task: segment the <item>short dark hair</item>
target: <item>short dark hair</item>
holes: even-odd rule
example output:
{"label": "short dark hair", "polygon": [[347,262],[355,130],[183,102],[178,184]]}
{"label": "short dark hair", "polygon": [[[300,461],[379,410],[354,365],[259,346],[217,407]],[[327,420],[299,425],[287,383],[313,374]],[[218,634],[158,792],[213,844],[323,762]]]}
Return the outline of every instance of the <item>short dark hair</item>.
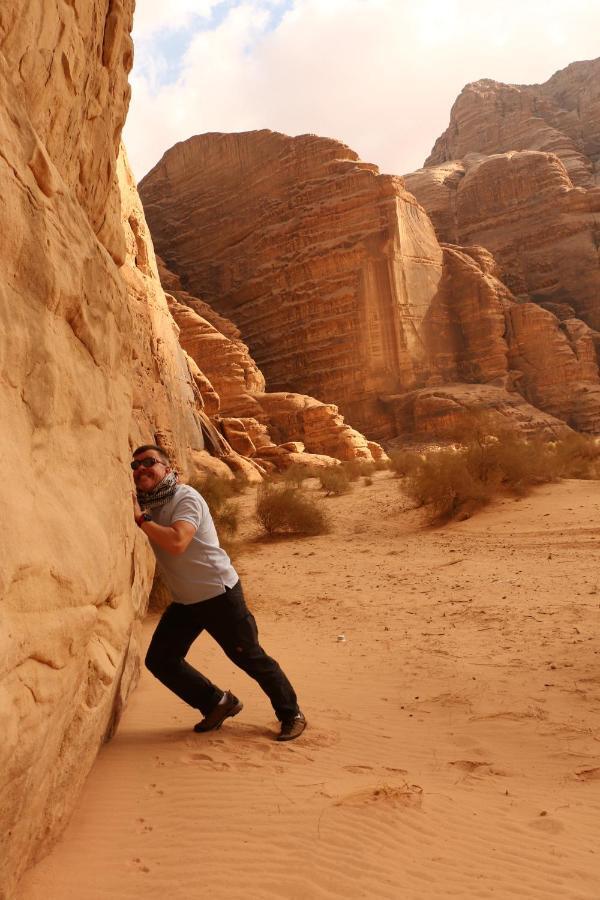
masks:
{"label": "short dark hair", "polygon": [[155,444],[149,444],[147,445],[143,445],[134,450],[132,456],[134,457],[144,452],[151,450],[157,452],[163,460],[165,464],[170,465],[170,460],[166,452],[159,446]]}

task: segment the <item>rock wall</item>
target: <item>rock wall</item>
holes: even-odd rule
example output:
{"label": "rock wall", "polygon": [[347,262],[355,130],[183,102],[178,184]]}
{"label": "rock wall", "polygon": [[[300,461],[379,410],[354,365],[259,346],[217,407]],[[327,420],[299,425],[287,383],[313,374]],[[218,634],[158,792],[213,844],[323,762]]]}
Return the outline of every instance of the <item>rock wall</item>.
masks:
{"label": "rock wall", "polygon": [[127,72],[131,63],[130,31],[133,1],[93,0],[86,4],[20,2],[0,9],[0,234],[0,419],[0,448],[5,474],[0,504],[4,533],[0,548],[0,793],[0,898],[12,898],[19,873],[50,845],[64,824],[101,743],[112,731],[137,673],[139,618],[144,612],[152,575],[151,556],[132,522],[129,461],[132,445],[164,435],[183,467],[190,448],[201,454],[203,445],[190,376],[159,284],[135,188],[122,160],[123,210],[117,182],[119,137],[128,102]]}
{"label": "rock wall", "polygon": [[[575,309],[593,323],[598,295],[592,263],[594,216],[589,203],[595,192],[573,187],[564,165],[554,154],[529,151],[451,162],[408,176],[407,183],[430,212],[444,244],[439,243],[428,217],[397,177],[383,176],[341,143],[313,136],[293,138],[265,131],[242,134],[197,136],[169,150],[140,186],[153,235],[179,286],[201,294],[214,315],[231,317],[266,376],[269,389],[281,398],[301,391],[338,406],[348,422],[374,438],[390,438],[410,425],[421,428],[424,417],[397,415],[399,397],[441,385],[486,384],[497,389],[485,395],[497,406],[499,393],[520,394],[535,420],[535,407],[580,429],[600,430],[599,378],[593,351],[595,333],[576,317]],[[256,399],[238,383],[229,415],[261,417],[251,410]],[[505,262],[513,255],[532,261],[516,269]],[[544,311],[530,301],[543,294],[549,304]],[[538,235],[538,241],[524,237],[523,222]],[[516,406],[507,396],[501,405],[508,415]],[[514,237],[515,222],[521,225],[518,241]],[[533,298],[527,289],[537,279]]]}
{"label": "rock wall", "polygon": [[476,153],[487,155],[517,150],[536,150],[555,154],[562,160],[573,183],[578,186],[589,187],[600,183],[600,59],[574,63],[556,73],[546,83],[539,85],[520,85],[504,84],[487,79],[467,84],[452,107],[449,127],[437,140],[431,153],[425,163],[425,167],[435,166]]}
{"label": "rock wall", "polygon": [[500,277],[518,297],[536,302],[555,312],[565,310],[567,315],[580,317],[595,330],[600,330],[600,186],[587,190],[573,185],[563,164],[557,155],[535,151],[511,151],[486,157],[472,153],[463,160],[423,169],[406,177],[406,184],[430,214],[440,239],[461,244],[480,244],[492,252],[499,265]]}
{"label": "rock wall", "polygon": [[466,86],[452,108],[450,126],[437,142],[423,169],[404,177],[407,185],[430,214],[440,240],[461,244],[481,244],[493,253],[500,267],[500,277],[518,297],[536,302],[565,318],[579,317],[595,330],[600,328],[600,60],[572,64],[541,85],[521,86],[482,81]]}
{"label": "rock wall", "polygon": [[270,393],[265,390],[265,380],[233,324],[216,313],[206,303],[182,290],[180,282],[161,262],[159,266],[163,285],[173,291],[167,295],[170,311],[179,328],[179,342],[198,367],[196,379],[205,410],[233,449],[259,464],[259,468],[269,470],[274,466],[284,467],[299,460],[297,456],[300,451],[342,460],[358,458],[367,460],[383,458],[382,449],[345,423],[336,406],[296,393]]}
{"label": "rock wall", "polygon": [[412,386],[424,378],[429,362],[418,331],[441,277],[442,253],[428,218],[397,178],[379,175],[376,167],[360,161],[354,152],[336,141],[310,136],[295,138],[265,131],[243,134],[198,136],[172,148],[139,187],[155,244],[168,266],[179,275],[185,288],[235,323],[266,378],[270,391],[305,393],[325,402],[334,402],[351,425],[375,438],[391,434],[393,425],[378,397],[403,385]]}

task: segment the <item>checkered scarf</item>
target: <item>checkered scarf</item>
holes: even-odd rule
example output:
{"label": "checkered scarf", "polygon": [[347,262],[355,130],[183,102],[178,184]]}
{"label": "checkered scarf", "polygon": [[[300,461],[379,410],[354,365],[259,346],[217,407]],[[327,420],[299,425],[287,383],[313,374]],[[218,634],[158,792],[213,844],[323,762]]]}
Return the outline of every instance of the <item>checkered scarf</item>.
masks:
{"label": "checkered scarf", "polygon": [[149,492],[137,491],[137,497],[139,505],[143,509],[153,509],[165,505],[173,496],[178,485],[178,476],[176,472],[169,472],[153,490]]}

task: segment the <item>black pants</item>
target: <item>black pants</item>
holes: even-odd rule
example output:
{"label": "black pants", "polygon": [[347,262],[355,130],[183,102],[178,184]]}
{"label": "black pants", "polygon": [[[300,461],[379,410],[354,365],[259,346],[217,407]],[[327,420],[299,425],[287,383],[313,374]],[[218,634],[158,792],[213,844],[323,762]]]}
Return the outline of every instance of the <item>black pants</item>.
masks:
{"label": "black pants", "polygon": [[167,687],[189,705],[198,709],[205,715],[211,711],[221,698],[223,692],[208,679],[184,660],[190,647],[203,630],[207,631],[236,665],[257,681],[270,700],[277,716],[281,720],[293,717],[299,710],[294,689],[276,661],[267,655],[259,644],[257,625],[245,602],[240,581],[232,588],[226,588],[224,593],[213,598],[190,605],[172,603],[163,614],[150,643],[145,662],[148,669]]}

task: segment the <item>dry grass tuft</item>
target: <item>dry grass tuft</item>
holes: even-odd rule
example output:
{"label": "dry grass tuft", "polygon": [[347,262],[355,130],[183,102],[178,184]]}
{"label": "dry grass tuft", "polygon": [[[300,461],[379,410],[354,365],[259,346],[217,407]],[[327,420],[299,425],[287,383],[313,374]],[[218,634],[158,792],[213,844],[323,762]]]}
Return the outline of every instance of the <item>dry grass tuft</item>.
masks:
{"label": "dry grass tuft", "polygon": [[600,447],[594,438],[581,434],[573,433],[556,444],[554,451],[557,477],[595,480],[600,478]]}
{"label": "dry grass tuft", "polygon": [[256,515],[260,524],[269,535],[281,534],[296,535],[314,535],[327,533],[330,529],[327,516],[317,500],[288,485],[266,482],[258,488],[256,507]]}

